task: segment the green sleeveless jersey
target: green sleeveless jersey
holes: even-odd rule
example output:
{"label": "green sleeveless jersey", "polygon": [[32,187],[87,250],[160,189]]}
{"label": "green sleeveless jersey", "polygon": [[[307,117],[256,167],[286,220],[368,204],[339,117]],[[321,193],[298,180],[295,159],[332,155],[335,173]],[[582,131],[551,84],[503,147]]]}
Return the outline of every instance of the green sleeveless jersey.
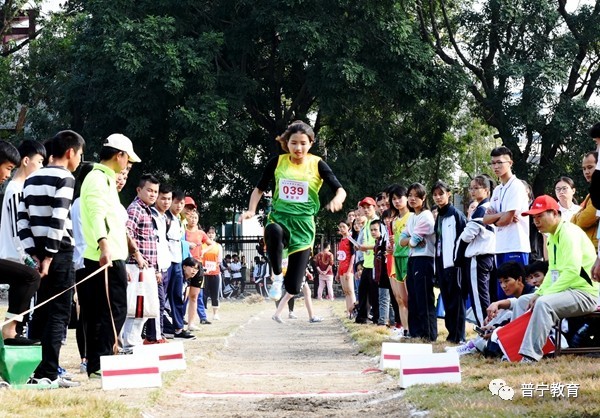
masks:
{"label": "green sleeveless jersey", "polygon": [[300,216],[313,216],[317,214],[320,208],[319,198],[318,193],[322,185],[323,181],[319,174],[318,165],[321,158],[308,153],[301,165],[293,164],[290,160],[290,154],[284,154],[279,156],[277,167],[275,171],[275,187],[273,195],[273,210],[277,213]]}

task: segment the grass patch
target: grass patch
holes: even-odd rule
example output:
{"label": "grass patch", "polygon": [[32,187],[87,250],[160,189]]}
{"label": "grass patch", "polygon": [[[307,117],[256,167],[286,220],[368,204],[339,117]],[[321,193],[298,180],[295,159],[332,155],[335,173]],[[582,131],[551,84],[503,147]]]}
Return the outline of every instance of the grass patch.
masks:
{"label": "grass patch", "polygon": [[0,401],[3,417],[58,417],[70,416],[87,417],[140,417],[140,410],[128,407],[122,403],[105,399],[97,395],[68,392],[72,390],[37,390],[33,389],[19,390],[7,390],[0,391]]}
{"label": "grass patch", "polygon": [[[404,399],[411,403],[416,409],[428,411],[432,417],[509,417],[518,416],[579,417],[600,417],[600,397],[599,360],[595,358],[567,355],[546,359],[536,364],[526,365],[502,362],[498,359],[487,359],[479,354],[461,356],[462,385],[423,385],[406,388]],[[335,304],[332,308],[335,315],[339,317],[351,336],[356,341],[360,352],[370,356],[379,356],[381,349],[381,343],[388,340],[389,332],[386,328],[369,325],[357,324],[345,318],[343,304]],[[491,394],[488,388],[490,380],[501,378],[516,392],[513,400],[504,400]],[[439,338],[433,345],[433,352],[444,352],[446,333],[443,320],[438,320]],[[560,388],[556,389],[553,396],[550,390],[540,390],[546,387],[550,388],[553,383],[565,386],[562,392],[564,396],[560,396]],[[523,396],[523,385],[533,384],[532,397]],[[568,393],[567,385],[578,384],[578,389]],[[386,370],[394,378],[398,378],[398,371]],[[420,340],[408,340],[402,342],[411,343],[424,342]],[[473,338],[476,334],[470,330],[468,338]]]}

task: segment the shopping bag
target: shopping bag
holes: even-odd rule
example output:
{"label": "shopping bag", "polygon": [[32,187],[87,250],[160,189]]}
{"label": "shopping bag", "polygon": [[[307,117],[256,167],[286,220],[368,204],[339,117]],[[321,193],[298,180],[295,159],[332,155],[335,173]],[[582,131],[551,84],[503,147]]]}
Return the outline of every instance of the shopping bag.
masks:
{"label": "shopping bag", "polygon": [[[523,358],[519,353],[520,348],[527,328],[532,314],[532,312],[528,311],[512,321],[508,324],[500,328],[496,331],[498,339],[498,342],[505,356],[512,362],[518,362]],[[553,352],[555,349],[555,345],[549,337],[543,348],[543,354],[547,354]]]}
{"label": "shopping bag", "polygon": [[127,317],[134,318],[159,318],[159,310],[158,287],[154,268],[148,268],[140,270],[137,265],[131,264],[126,264],[127,272],[130,279],[127,289]]}

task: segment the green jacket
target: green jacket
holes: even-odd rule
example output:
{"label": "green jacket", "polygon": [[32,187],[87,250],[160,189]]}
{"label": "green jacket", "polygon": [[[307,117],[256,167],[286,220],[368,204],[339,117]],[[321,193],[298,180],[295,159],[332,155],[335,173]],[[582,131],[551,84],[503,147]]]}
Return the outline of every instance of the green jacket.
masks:
{"label": "green jacket", "polygon": [[86,248],[84,252],[84,258],[96,261],[100,259],[100,252],[98,241],[103,238],[107,239],[112,260],[126,260],[128,256],[128,250],[126,232],[126,213],[120,202],[116,185],[116,173],[108,167],[102,164],[95,164],[93,169],[86,177],[81,188],[81,217],[83,232],[86,244]]}
{"label": "green jacket", "polygon": [[[562,292],[569,289],[574,290],[579,290],[589,293],[597,298],[599,294],[599,283],[592,281],[588,282],[580,273],[584,272],[590,279],[593,265],[596,259],[596,254],[594,246],[589,238],[581,228],[568,222],[561,221],[554,234],[550,234],[548,241],[548,247],[549,269],[541,286],[535,293],[541,296]],[[556,274],[552,271],[557,271],[557,279],[553,284],[552,279]]]}

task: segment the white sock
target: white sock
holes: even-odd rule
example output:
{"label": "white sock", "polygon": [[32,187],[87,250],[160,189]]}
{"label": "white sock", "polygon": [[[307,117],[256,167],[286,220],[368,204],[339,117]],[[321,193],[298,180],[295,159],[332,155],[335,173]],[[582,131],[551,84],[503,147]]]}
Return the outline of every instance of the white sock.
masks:
{"label": "white sock", "polygon": [[279,273],[281,274],[275,274],[273,280],[273,281],[282,282],[283,280],[283,273]]}

